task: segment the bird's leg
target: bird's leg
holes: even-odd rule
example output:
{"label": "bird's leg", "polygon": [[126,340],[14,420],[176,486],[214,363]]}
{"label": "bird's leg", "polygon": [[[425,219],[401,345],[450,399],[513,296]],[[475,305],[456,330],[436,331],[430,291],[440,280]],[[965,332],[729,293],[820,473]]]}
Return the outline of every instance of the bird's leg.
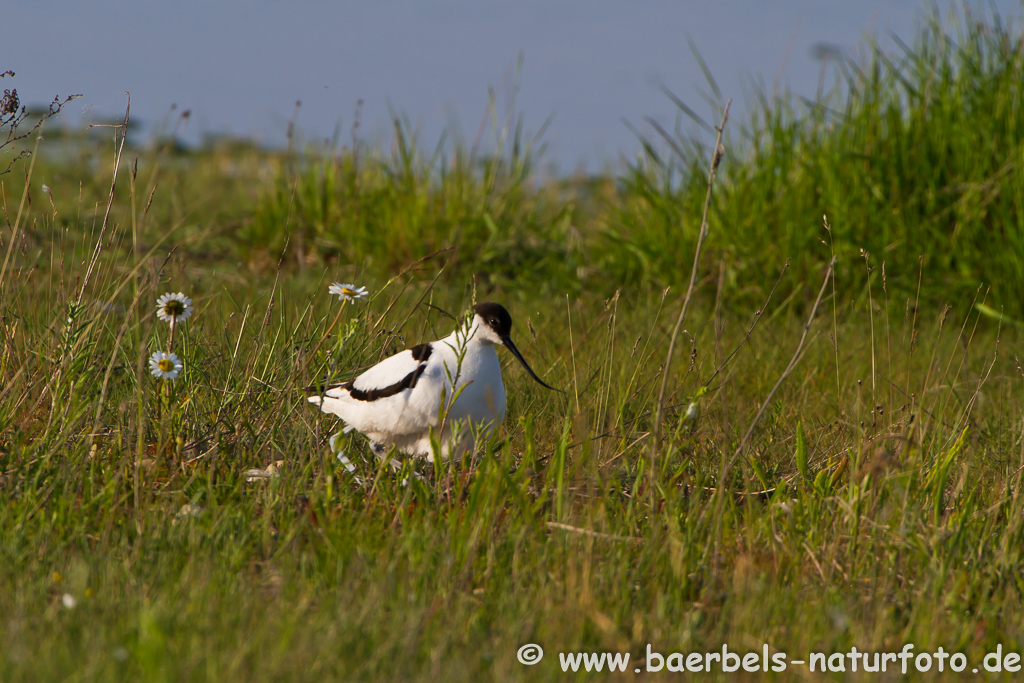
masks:
{"label": "bird's leg", "polygon": [[[370,441],[371,449],[378,459],[378,461],[384,461],[386,457],[388,450],[387,446],[378,442]],[[392,470],[396,472],[401,469],[401,464],[396,458],[391,458],[388,463]]]}

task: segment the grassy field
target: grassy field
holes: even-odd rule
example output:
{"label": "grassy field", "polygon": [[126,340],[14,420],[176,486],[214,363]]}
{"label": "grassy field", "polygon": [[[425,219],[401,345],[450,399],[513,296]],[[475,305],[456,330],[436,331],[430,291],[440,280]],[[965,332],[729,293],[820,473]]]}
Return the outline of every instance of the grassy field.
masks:
{"label": "grassy field", "polygon": [[[46,122],[46,138],[20,141],[34,152],[2,176],[0,303],[0,668],[2,680],[541,680],[676,676],[647,653],[768,652],[810,662],[811,653],[962,652],[968,676],[999,645],[1003,655],[1024,652],[1024,391],[1020,352],[1024,296],[1024,49],[1020,31],[985,16],[926,26],[915,45],[839,67],[836,88],[815,104],[754,98],[745,120],[728,122],[693,298],[671,358],[665,361],[690,276],[707,190],[711,143],[669,132],[641,141],[638,161],[597,176],[548,177],[515,118],[496,116],[487,153],[449,144],[432,153],[399,122],[388,147],[358,139],[273,152],[228,139],[187,151],[171,143],[121,147],[117,127],[65,132]],[[539,388],[503,351],[509,414],[490,442],[455,462],[405,462],[399,474],[379,465],[357,433],[338,441],[358,471],[348,473],[327,445],[341,425],[306,402],[303,388],[326,376],[341,378],[407,346],[445,335],[473,301],[501,301],[514,317],[513,338],[539,375],[565,395]],[[627,673],[563,672],[558,653],[630,653]],[[158,296],[179,290],[192,298],[196,311],[173,331],[155,315]],[[878,678],[834,657],[824,675],[794,663],[775,678]],[[184,362],[180,377],[160,381],[149,372],[149,355],[170,347]],[[366,285],[371,297],[342,306],[326,289],[335,281]],[[516,654],[528,642],[543,646],[544,660],[524,666]],[[762,679],[760,672],[724,673],[719,662],[707,679]],[[726,103],[717,102],[707,120],[717,124]],[[2,170],[19,146],[0,149]],[[933,667],[913,678],[945,678]],[[901,676],[897,659],[883,679]]]}

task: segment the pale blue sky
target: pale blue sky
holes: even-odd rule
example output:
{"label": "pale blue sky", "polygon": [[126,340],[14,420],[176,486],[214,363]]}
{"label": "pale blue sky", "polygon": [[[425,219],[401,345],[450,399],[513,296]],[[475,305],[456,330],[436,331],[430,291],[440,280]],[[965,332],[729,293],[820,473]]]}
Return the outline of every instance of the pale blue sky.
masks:
{"label": "pale blue sky", "polygon": [[[519,54],[524,58],[517,104],[529,131],[536,131],[551,114],[555,117],[544,138],[549,148],[548,159],[564,170],[635,155],[638,145],[622,119],[641,126],[646,115],[671,126],[677,112],[658,87],[664,84],[709,120],[713,116],[698,94],[705,81],[685,39],[690,35],[728,98],[743,99],[743,83],[757,78],[771,91],[775,83],[812,96],[821,70],[810,49],[821,41],[855,51],[866,33],[883,38],[891,31],[909,41],[927,5],[920,0],[632,0],[518,0],[514,2],[381,0],[362,3],[297,0],[287,3],[264,0],[102,0],[35,0],[10,4],[3,12],[6,29],[0,45],[0,70],[13,69],[18,77],[0,82],[3,88],[15,86],[26,103],[44,102],[59,94],[84,93],[63,122],[79,126],[85,119],[123,114],[126,90],[131,92],[133,117],[152,127],[166,116],[172,104],[193,111],[183,136],[193,142],[205,131],[251,136],[267,144],[282,144],[296,99],[303,102],[296,122],[308,137],[328,137],[339,120],[347,134],[357,99],[364,100],[363,135],[380,141],[388,135],[388,102],[420,126],[425,144],[432,147],[444,125],[455,120],[465,138],[473,137],[486,110],[488,86],[506,93]],[[1021,0],[996,0],[995,5],[1005,17],[1021,15]]]}

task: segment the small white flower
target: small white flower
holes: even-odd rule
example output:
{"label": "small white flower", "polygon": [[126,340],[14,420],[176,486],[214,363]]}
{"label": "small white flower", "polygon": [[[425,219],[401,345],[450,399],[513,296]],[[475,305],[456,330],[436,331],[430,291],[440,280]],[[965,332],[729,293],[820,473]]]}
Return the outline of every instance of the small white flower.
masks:
{"label": "small white flower", "polygon": [[267,469],[250,469],[245,472],[246,481],[250,483],[261,480],[268,480],[278,476],[279,469],[283,466],[284,462],[282,459],[267,466]]}
{"label": "small white flower", "polygon": [[267,470],[257,469],[248,469],[244,474],[247,482],[252,482],[260,480],[265,480],[273,478],[274,474]]}
{"label": "small white flower", "polygon": [[177,354],[158,351],[153,353],[149,359],[149,367],[152,374],[156,377],[162,379],[168,379],[172,380],[178,377],[183,368],[183,364]]}
{"label": "small white flower", "polygon": [[77,602],[75,598],[72,594],[68,593],[64,593],[62,597],[62,601],[65,608],[70,610],[76,606]]}
{"label": "small white flower", "polygon": [[192,300],[184,295],[181,291],[177,293],[165,293],[157,300],[157,317],[169,323],[174,322],[181,322],[189,318],[193,311]]}
{"label": "small white flower", "polygon": [[194,504],[187,503],[183,505],[175,515],[176,519],[197,518],[203,515],[204,511],[202,508]]}
{"label": "small white flower", "polygon": [[367,287],[358,287],[352,284],[332,283],[329,288],[329,293],[338,296],[339,300],[344,301],[353,301],[366,298],[368,294]]}

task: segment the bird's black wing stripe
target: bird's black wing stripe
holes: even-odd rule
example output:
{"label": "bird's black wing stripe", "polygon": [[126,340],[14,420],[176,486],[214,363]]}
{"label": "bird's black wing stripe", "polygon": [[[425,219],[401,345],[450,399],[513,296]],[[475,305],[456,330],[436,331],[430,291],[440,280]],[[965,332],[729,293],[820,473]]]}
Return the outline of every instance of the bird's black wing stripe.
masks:
{"label": "bird's black wing stripe", "polygon": [[389,397],[397,394],[404,390],[413,388],[424,371],[426,367],[426,363],[422,363],[417,369],[410,373],[400,381],[387,387],[365,390],[355,388],[353,382],[346,383],[342,388],[346,389],[352,398],[361,401],[368,401],[370,402]]}
{"label": "bird's black wing stripe", "polygon": [[410,349],[413,359],[417,361],[424,362],[429,358],[432,352],[432,346],[428,342],[411,347]]}
{"label": "bird's black wing stripe", "polygon": [[[384,388],[364,391],[353,388],[353,380],[348,382],[331,384],[323,387],[314,385],[305,388],[306,392],[321,393],[335,389],[341,388],[349,391],[353,398],[360,400],[372,401],[381,398],[393,395],[407,388],[412,388],[423,371],[423,364],[396,384]],[[414,346],[409,349],[414,360],[422,364],[426,362],[433,350],[431,344],[425,343]]]}

